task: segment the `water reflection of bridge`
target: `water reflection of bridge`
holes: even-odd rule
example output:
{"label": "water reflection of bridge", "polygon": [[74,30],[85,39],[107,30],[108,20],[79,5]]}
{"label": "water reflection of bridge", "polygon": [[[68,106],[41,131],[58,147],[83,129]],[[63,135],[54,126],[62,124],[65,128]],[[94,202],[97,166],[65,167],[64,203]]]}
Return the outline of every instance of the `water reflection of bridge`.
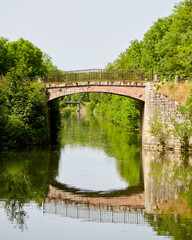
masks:
{"label": "water reflection of bridge", "polygon": [[144,216],[144,193],[139,193],[128,196],[116,196],[111,197],[97,196],[86,196],[80,193],[76,194],[69,191],[59,189],[51,185],[49,187],[49,193],[47,198],[44,204],[44,212],[52,213],[61,215],[67,217],[83,219],[92,221],[107,222],[116,223],[143,224],[145,223]]}

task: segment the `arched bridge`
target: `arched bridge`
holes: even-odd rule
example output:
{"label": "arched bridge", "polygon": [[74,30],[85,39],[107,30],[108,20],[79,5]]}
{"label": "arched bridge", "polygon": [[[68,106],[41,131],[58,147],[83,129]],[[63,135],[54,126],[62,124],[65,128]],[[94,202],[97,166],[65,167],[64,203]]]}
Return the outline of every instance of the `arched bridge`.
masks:
{"label": "arched bridge", "polygon": [[[60,72],[45,74],[44,77],[44,83],[49,93],[48,102],[58,98],[77,93],[98,92],[116,94],[128,97],[140,101],[140,122],[142,137],[142,145],[149,147],[159,147],[160,143],[157,137],[151,134],[151,130],[150,121],[158,111],[161,116],[162,121],[170,124],[171,117],[177,117],[179,114],[179,105],[176,101],[168,99],[169,98],[156,91],[156,83],[153,82],[153,70],[112,70],[92,69],[90,70],[81,70],[65,72]],[[174,148],[180,148],[179,141],[173,140],[168,143],[167,147]],[[49,111],[48,113],[48,126],[49,124]]]}
{"label": "arched bridge", "polygon": [[145,90],[146,82],[152,81],[153,77],[153,74],[151,70],[114,70],[93,69],[89,70],[81,70],[65,72],[51,73],[44,75],[44,81],[49,93],[49,97],[48,101],[54,100],[54,99],[68,95],[77,93],[92,92],[100,92],[111,93],[129,97],[141,101],[145,101]]}

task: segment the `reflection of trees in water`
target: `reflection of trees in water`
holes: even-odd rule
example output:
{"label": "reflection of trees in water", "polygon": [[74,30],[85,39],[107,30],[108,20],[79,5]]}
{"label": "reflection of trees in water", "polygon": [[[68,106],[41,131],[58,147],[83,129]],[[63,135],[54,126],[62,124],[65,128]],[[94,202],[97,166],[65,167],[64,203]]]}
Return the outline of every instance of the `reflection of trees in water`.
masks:
{"label": "reflection of trees in water", "polygon": [[105,122],[101,119],[96,119],[92,116],[87,116],[87,119],[84,118],[79,120],[63,119],[63,125],[60,136],[61,146],[67,145],[74,146],[79,145],[84,146],[88,146],[92,148],[102,149],[107,155],[116,159],[117,167],[119,171],[121,177],[129,183],[129,186],[138,186],[140,179],[140,143],[139,145],[140,135],[128,132],[124,129]]}
{"label": "reflection of trees in water", "polygon": [[24,203],[19,202],[21,201],[14,200],[10,201],[6,200],[5,203],[4,208],[5,208],[8,219],[13,223],[15,223],[22,231],[27,228],[26,223],[27,214],[24,210]]}
{"label": "reflection of trees in water", "polygon": [[[160,153],[159,158],[160,159],[154,162],[153,161],[151,175],[153,176],[153,180],[156,185],[157,189],[159,189],[161,184],[165,182],[169,184],[170,188],[174,189],[176,195],[178,192],[178,196],[187,196],[192,193],[190,190],[191,189],[192,181],[192,163],[190,163],[190,157],[192,160],[192,155],[187,154],[183,153],[167,152],[163,152],[165,153]],[[192,210],[192,206],[190,206],[191,208]]]}
{"label": "reflection of trees in water", "polygon": [[28,176],[25,175],[24,172],[17,173],[11,172],[13,173],[5,172],[0,176],[1,183],[4,182],[3,189],[1,184],[1,198],[3,197],[5,200],[4,207],[6,211],[8,218],[12,223],[16,223],[16,224],[22,231],[25,227],[25,222],[27,214],[24,210],[24,205],[26,200],[27,201],[32,197],[31,195]]}
{"label": "reflection of trees in water", "polygon": [[149,150],[144,150],[143,158],[145,173],[145,194],[146,208],[147,212],[145,216],[148,221],[158,235],[162,235],[171,236],[175,239],[181,240],[182,239],[192,239],[192,176],[192,155],[176,152],[161,152]]}
{"label": "reflection of trees in water", "polygon": [[191,220],[186,219],[182,218],[178,218],[177,216],[173,215],[159,215],[145,214],[145,217],[150,225],[154,228],[152,229],[157,232],[157,235],[169,236],[173,238],[170,239],[179,240],[191,240],[192,238],[192,224]]}
{"label": "reflection of trees in water", "polygon": [[14,223],[22,230],[25,228],[25,224],[27,215],[24,209],[24,204],[31,201],[35,201],[40,207],[46,197],[48,193],[48,189],[49,177],[57,175],[59,158],[60,153],[57,151],[41,150],[43,151],[21,152],[0,153],[0,186],[1,184],[0,193],[0,199],[4,199],[4,205],[8,218]]}

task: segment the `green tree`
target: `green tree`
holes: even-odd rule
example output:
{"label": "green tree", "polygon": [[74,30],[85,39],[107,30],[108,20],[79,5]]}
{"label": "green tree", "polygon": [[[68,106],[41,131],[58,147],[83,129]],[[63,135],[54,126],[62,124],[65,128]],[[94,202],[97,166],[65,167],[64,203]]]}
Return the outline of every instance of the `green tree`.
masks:
{"label": "green tree", "polygon": [[113,63],[109,63],[107,66],[107,69],[137,69],[142,67],[141,65],[142,51],[141,53],[142,42],[137,41],[139,40],[133,40],[135,41],[131,41],[130,44],[129,48],[126,49],[124,53],[123,51],[119,56]]}
{"label": "green tree", "polygon": [[5,75],[9,68],[8,55],[8,51],[6,45],[8,41],[8,39],[1,37],[0,38],[0,75]]}
{"label": "green tree", "polygon": [[120,126],[124,127],[128,129],[138,129],[140,124],[140,117],[139,102],[122,96],[115,95],[103,94],[99,101],[98,106],[95,111],[102,116],[108,121]]}
{"label": "green tree", "polygon": [[5,138],[7,134],[7,129],[6,129],[8,118],[8,111],[7,102],[7,98],[6,94],[4,90],[0,88],[0,114],[1,112],[0,117],[0,134],[1,132],[0,137],[0,150],[5,140]]}
{"label": "green tree", "polygon": [[139,42],[138,40],[132,41],[127,49],[119,55],[119,57],[113,62],[108,64],[107,67],[109,69],[130,69],[132,68],[139,69],[143,68],[148,69],[153,69],[156,71],[168,74],[169,73],[182,73],[187,75],[191,73],[192,69],[192,5],[191,1],[182,1],[182,2],[175,6],[173,13],[169,16],[164,18],[159,18],[144,35],[143,40]]}
{"label": "green tree", "polygon": [[172,19],[168,17],[166,18],[162,18],[164,19],[159,18],[153,25],[146,33],[144,36],[143,40],[142,49],[142,67],[145,68],[149,69],[153,68],[155,70],[159,70],[161,66],[161,60],[164,56],[160,51],[158,44],[169,30],[169,28],[172,22]]}
{"label": "green tree", "polygon": [[41,50],[30,42],[21,38],[18,41],[12,42],[7,43],[7,48],[9,56],[10,62],[10,67],[9,72],[13,72],[20,76],[25,77],[32,77],[40,75],[44,75],[43,74],[45,70],[45,67],[43,63],[43,54]]}
{"label": "green tree", "polygon": [[13,143],[15,142],[17,146],[30,145],[35,145],[44,144],[48,142],[48,130],[46,122],[46,101],[47,103],[46,95],[44,91],[44,87],[36,82],[27,82],[22,85],[16,87],[17,91],[16,92],[14,87],[13,92],[11,88],[9,90],[9,104],[10,108],[8,118],[9,139],[12,139]]}
{"label": "green tree", "polygon": [[43,61],[44,71],[47,72],[55,72],[59,71],[57,67],[53,65],[52,60],[51,62],[51,58],[48,54],[44,53],[43,52],[42,58],[43,56]]}
{"label": "green tree", "polygon": [[[0,128],[1,132],[0,137],[0,148],[18,147],[30,145],[42,145],[48,143],[49,139],[49,131],[47,127],[46,118],[47,112],[46,108],[47,100],[47,95],[44,86],[36,82],[37,76],[42,75],[46,71],[56,71],[57,69],[52,63],[50,57],[42,52],[39,48],[35,46],[30,42],[21,38],[17,41],[11,42],[4,38],[0,38],[0,74],[5,74],[4,78],[0,78],[1,82],[0,89],[0,109],[1,113],[0,120]],[[58,117],[59,105],[57,110]]]}

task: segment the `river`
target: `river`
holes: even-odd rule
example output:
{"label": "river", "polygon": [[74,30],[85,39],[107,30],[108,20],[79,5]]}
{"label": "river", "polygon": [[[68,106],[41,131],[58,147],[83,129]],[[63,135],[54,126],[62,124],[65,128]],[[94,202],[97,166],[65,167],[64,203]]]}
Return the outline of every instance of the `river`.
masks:
{"label": "river", "polygon": [[16,240],[29,239],[41,240],[58,239],[99,239],[122,240],[126,239],[137,240],[145,239],[149,240],[158,239],[192,239],[192,158],[190,154],[185,156],[178,152],[162,152],[155,150],[141,149],[140,144],[140,135],[136,133],[130,133],[123,129],[91,116],[86,116],[79,118],[67,118],[62,120],[62,128],[59,135],[59,144],[45,149],[36,149],[30,151],[4,152],[0,153],[0,239]]}

